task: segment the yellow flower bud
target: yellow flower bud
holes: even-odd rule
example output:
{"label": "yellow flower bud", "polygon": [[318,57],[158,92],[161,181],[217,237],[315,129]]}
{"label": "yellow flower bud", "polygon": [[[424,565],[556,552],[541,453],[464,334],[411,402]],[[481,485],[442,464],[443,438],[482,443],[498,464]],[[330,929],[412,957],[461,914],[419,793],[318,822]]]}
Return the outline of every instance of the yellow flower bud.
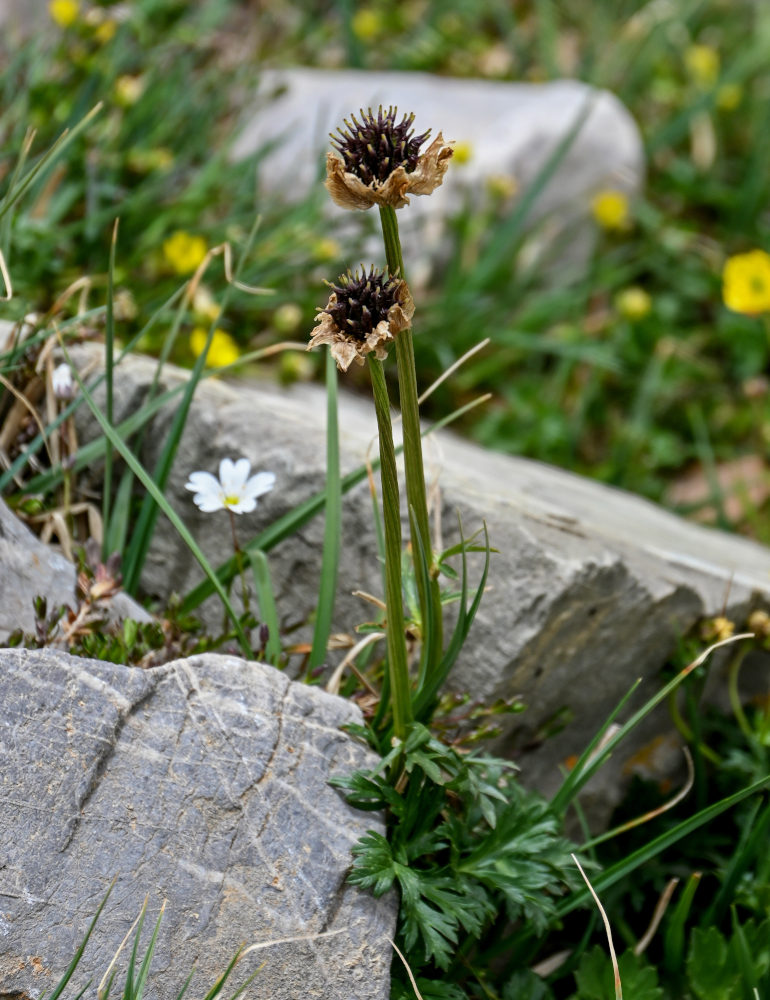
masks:
{"label": "yellow flower bud", "polygon": [[618,231],[628,229],[630,225],[630,212],[628,198],[623,192],[615,189],[605,189],[598,192],[591,201],[591,209],[595,220],[603,229]]}

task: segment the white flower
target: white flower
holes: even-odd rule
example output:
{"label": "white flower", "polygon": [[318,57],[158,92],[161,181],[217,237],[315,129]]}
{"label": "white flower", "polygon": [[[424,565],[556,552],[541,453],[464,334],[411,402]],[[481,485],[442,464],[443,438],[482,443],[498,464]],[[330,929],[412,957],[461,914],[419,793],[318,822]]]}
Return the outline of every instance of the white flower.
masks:
{"label": "white flower", "polygon": [[63,363],[56,367],[52,374],[52,385],[53,391],[56,397],[63,400],[71,400],[75,394],[75,385],[69,364]]}
{"label": "white flower", "polygon": [[193,501],[203,512],[211,512],[221,509],[227,509],[237,514],[252,512],[257,507],[257,498],[273,489],[276,476],[270,472],[260,472],[249,478],[251,466],[248,459],[242,458],[234,462],[228,458],[223,458],[219,467],[219,479],[204,470],[191,473],[185,488],[195,493]]}

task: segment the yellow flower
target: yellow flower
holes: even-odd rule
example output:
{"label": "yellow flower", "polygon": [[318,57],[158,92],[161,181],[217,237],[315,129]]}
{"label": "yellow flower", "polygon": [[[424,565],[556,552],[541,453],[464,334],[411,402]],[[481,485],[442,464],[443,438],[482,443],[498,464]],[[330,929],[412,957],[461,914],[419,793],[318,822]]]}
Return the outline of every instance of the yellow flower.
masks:
{"label": "yellow flower", "polygon": [[621,316],[633,322],[643,319],[651,312],[652,302],[650,295],[642,288],[637,286],[631,286],[619,292],[615,300],[616,307]]}
{"label": "yellow flower", "polygon": [[684,54],[685,65],[690,75],[696,84],[705,89],[712,87],[718,78],[720,69],[720,57],[718,51],[711,46],[703,44],[696,44],[689,47]]}
{"label": "yellow flower", "polygon": [[723,111],[733,111],[741,104],[743,97],[743,87],[738,83],[725,83],[718,88],[715,101],[717,108]]}
{"label": "yellow flower", "polygon": [[377,38],[382,32],[384,26],[382,18],[379,12],[369,7],[362,7],[356,11],[351,20],[351,27],[354,35],[362,41],[369,42]]}
{"label": "yellow flower", "polygon": [[[206,365],[212,367],[222,367],[236,362],[240,356],[240,350],[234,339],[225,331],[217,328],[214,332],[209,350],[206,359]],[[192,332],[190,338],[190,347],[193,354],[197,359],[204,350],[208,334],[207,330],[201,327],[195,327]]]}
{"label": "yellow flower", "polygon": [[168,264],[180,275],[191,273],[198,267],[205,257],[207,250],[206,241],[200,236],[192,235],[184,231],[177,231],[163,242],[163,254]]}
{"label": "yellow flower", "polygon": [[454,159],[455,163],[460,164],[468,163],[473,158],[473,145],[469,142],[466,141],[462,142],[456,142],[454,149]]}
{"label": "yellow flower", "polygon": [[145,80],[140,76],[122,75],[117,78],[115,85],[115,98],[120,105],[127,107],[136,103],[143,93],[145,85]]}
{"label": "yellow flower", "polygon": [[591,202],[591,209],[595,220],[603,228],[609,230],[624,230],[629,228],[630,222],[629,202],[627,197],[623,192],[613,189],[605,189],[596,193]]}
{"label": "yellow flower", "polygon": [[48,10],[51,18],[60,28],[69,28],[77,19],[79,14],[80,6],[78,0],[50,0]]}
{"label": "yellow flower", "polygon": [[723,270],[723,301],[728,308],[735,312],[753,316],[770,311],[770,255],[763,250],[758,249],[745,253],[728,257]]}

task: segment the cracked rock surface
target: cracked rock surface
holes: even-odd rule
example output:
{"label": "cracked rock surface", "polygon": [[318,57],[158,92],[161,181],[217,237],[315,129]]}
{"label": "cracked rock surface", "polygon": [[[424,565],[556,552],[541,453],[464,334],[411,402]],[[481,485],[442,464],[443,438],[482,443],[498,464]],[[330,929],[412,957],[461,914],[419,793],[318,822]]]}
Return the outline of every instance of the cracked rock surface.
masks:
{"label": "cracked rock surface", "polygon": [[231,992],[265,962],[248,994],[256,999],[294,1000],[298,997],[349,1000],[386,1000],[395,909],[392,897],[377,900],[347,884],[351,846],[368,829],[384,830],[379,815],[352,810],[327,779],[373,763],[374,757],[339,728],[361,718],[353,704],[289,680],[277,670],[234,657],[204,654],[145,671],[78,658],[54,651],[0,650],[0,690],[4,707],[0,724],[0,994],[34,998],[51,990],[68,965],[113,877],[118,878],[76,975],[76,984],[98,983],[149,894],[145,946],[163,900],[167,900],[146,997],[150,1000],[174,999],[194,964],[193,995],[204,995],[242,944],[258,946],[236,967]]}

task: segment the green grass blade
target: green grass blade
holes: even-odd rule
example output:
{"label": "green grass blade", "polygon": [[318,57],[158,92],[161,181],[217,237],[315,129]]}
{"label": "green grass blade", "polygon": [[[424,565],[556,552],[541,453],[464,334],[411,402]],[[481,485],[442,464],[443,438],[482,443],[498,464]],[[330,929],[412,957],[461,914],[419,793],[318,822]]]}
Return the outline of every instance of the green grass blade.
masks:
{"label": "green grass blade", "polygon": [[124,1000],[137,1000],[137,996],[134,985],[134,978],[140,937],[147,910],[148,902],[148,898],[146,896],[135,926],[133,943],[126,973],[126,979],[123,994]]}
{"label": "green grass blade", "polygon": [[[694,661],[682,670],[655,695],[648,700],[606,743],[603,747],[590,758],[583,754],[552,801],[552,806],[559,813],[563,812],[570,800],[604,763],[615,748],[635,726],[647,716],[659,703],[667,698],[699,664],[703,663],[713,651],[723,645],[746,638],[745,633],[714,644],[707,649]],[[623,700],[624,704],[631,692]]]}
{"label": "green grass blade", "polygon": [[[203,375],[207,356],[219,318],[225,310],[230,296],[237,283],[256,236],[260,221],[259,216],[255,221],[235,269],[233,280],[225,290],[219,314],[210,326],[205,347],[197,359],[185,387],[181,402],[174,416],[169,433],[154,471],[154,480],[161,491],[165,490],[179,445],[196,388]],[[149,494],[143,503],[134,533],[135,539],[131,549],[124,579],[124,586],[129,593],[135,593],[151,541],[159,511]]]}
{"label": "green grass blade", "polygon": [[486,523],[482,525],[485,537],[485,561],[481,578],[470,606],[466,608],[467,592],[467,552],[460,522],[459,526],[462,546],[462,560],[461,593],[459,604],[458,618],[449,644],[435,673],[428,678],[424,686],[415,696],[415,717],[420,721],[424,721],[430,716],[436,696],[451,670],[462,648],[475,618],[487,582],[491,551]]}
{"label": "green grass blade", "polygon": [[[431,664],[435,662],[434,655],[434,646],[438,637],[439,626],[431,584],[429,557],[413,509],[410,504],[409,512],[412,547],[412,557],[415,574],[420,575],[422,592],[427,594],[427,620],[421,622],[422,644],[416,691],[418,693],[425,686]],[[441,655],[440,649],[437,656]]]}
{"label": "green grass blade", "polygon": [[700,872],[694,872],[689,878],[682,894],[668,922],[664,938],[664,960],[663,964],[666,971],[671,977],[680,975],[684,969],[685,951],[685,925],[691,909],[694,896],[702,876]]}
{"label": "green grass blade", "polygon": [[[165,901],[159,913],[156,923],[139,971],[135,986],[134,993],[130,1000],[142,1000],[145,986],[148,976],[162,920],[165,907]],[[136,937],[136,943],[139,939],[139,928],[137,928]]]}
{"label": "green grass blade", "polygon": [[108,525],[105,525],[103,550],[106,558],[115,552],[124,553],[131,511],[131,502],[134,477],[131,469],[127,467],[122,476],[115,497]]}
{"label": "green grass blade", "polygon": [[85,935],[70,964],[62,977],[50,995],[46,996],[43,1000],[58,1000],[58,998],[66,987],[75,971],[82,957],[89,939],[110,895],[115,884],[115,879],[113,879],[87,930]]}
{"label": "green grass blade", "polygon": [[101,101],[71,129],[63,132],[48,151],[41,158],[13,188],[8,190],[0,203],[0,220],[21,199],[33,183],[50,166],[83,130],[87,128],[91,121],[99,112],[103,106]]}
{"label": "green grass blade", "polygon": [[309,671],[322,666],[326,660],[328,641],[331,633],[333,612],[336,595],[342,524],[342,495],[340,473],[337,391],[337,372],[336,363],[329,350],[326,355],[327,429],[327,452],[324,537],[318,598],[312,646],[308,663]]}
{"label": "green grass blade", "polygon": [[73,368],[73,374],[88,405],[105,435],[120,454],[184,541],[210,581],[214,591],[218,594],[232,622],[236,636],[243,652],[247,659],[253,658],[253,653],[226,592],[204,554],[188,530],[151,477],[114,429],[110,426],[77,372]]}
{"label": "green grass blade", "polygon": [[628,702],[641,682],[641,679],[637,679],[610,714],[604,723],[599,729],[563,782],[551,803],[551,807],[557,814],[561,814],[568,806],[584,782],[581,779],[582,773],[591,760],[609,728]]}
{"label": "green grass blade", "polygon": [[[106,387],[105,418],[112,427],[114,421],[114,400],[113,395],[114,363],[114,338],[115,334],[114,315],[114,275],[118,225],[117,218],[114,225],[110,249],[108,275],[105,341],[105,377]],[[107,447],[105,453],[102,512],[104,531],[102,554],[103,562],[109,557],[108,541],[112,516],[112,485],[113,453],[111,448]]]}
{"label": "green grass blade", "polygon": [[266,660],[275,667],[279,666],[281,653],[280,628],[276,604],[271,579],[268,561],[263,551],[249,552],[249,557],[252,568],[261,622],[267,626],[269,634],[265,649]]}
{"label": "green grass blade", "polygon": [[770,802],[766,803],[764,808],[756,819],[762,804],[758,802],[752,815],[746,818],[743,828],[743,833],[738,847],[730,859],[723,877],[718,891],[711,905],[700,921],[700,926],[706,928],[712,925],[720,925],[741,878],[755,859],[765,853],[770,835]]}
{"label": "green grass blade", "polygon": [[[702,810],[694,816],[665,832],[646,845],[591,880],[595,890],[598,894],[627,877],[642,865],[656,857],[662,852],[745,799],[770,785],[770,776],[766,776],[740,791]],[[555,917],[561,918],[575,909],[589,903],[591,897],[586,889],[571,896],[556,906]]]}

